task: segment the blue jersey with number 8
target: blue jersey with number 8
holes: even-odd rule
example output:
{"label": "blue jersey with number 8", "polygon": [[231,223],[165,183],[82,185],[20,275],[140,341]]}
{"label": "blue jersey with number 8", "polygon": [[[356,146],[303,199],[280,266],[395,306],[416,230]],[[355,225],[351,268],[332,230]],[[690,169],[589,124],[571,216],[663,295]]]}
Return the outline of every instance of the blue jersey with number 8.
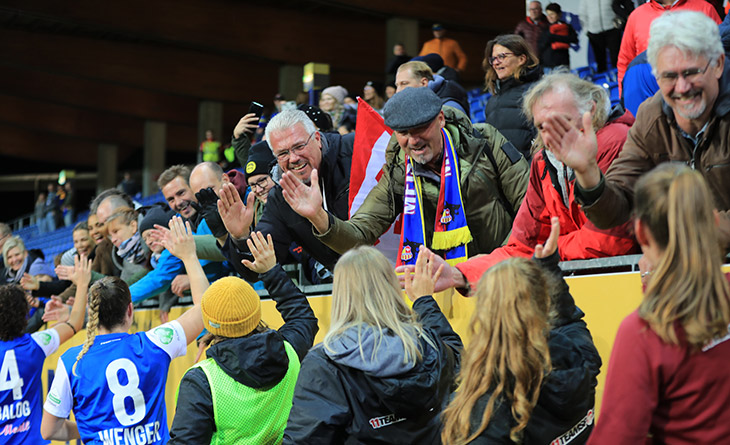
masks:
{"label": "blue jersey with number 8", "polygon": [[97,335],[93,345],[77,364],[75,375],[72,370],[81,346],[69,349],[59,360],[55,378],[43,409],[58,417],[67,417],[72,407],[83,443],[132,445],[166,443],[169,439],[165,402],[165,389],[170,360],[186,354],[187,346],[184,330],[178,322],[173,321],[143,333],[130,334],[120,333]]}

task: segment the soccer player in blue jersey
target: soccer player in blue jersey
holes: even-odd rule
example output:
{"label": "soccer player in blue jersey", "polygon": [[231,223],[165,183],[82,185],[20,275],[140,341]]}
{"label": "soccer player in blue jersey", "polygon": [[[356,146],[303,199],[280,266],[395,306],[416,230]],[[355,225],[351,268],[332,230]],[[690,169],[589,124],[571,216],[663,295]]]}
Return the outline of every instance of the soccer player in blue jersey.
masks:
{"label": "soccer player in blue jersey", "polygon": [[29,307],[24,290],[17,285],[0,285],[0,443],[9,445],[20,444],[45,444],[40,432],[42,411],[42,390],[41,375],[43,363],[46,357],[56,351],[60,344],[70,339],[83,325],[88,286],[91,275],[91,262],[84,256],[75,258],[74,273],[71,278],[77,286],[74,304],[67,321],[60,321],[52,328],[30,334],[23,334],[28,318]]}
{"label": "soccer player in blue jersey", "polygon": [[[176,216],[170,223],[171,237],[164,242],[167,249],[183,261],[190,279],[194,306],[177,319],[147,331],[133,334],[127,334],[133,320],[133,306],[128,286],[117,277],[106,277],[94,283],[89,292],[87,339],[84,345],[69,349],[59,360],[54,380],[45,403],[41,432],[44,438],[63,441],[79,438],[86,444],[163,444],[169,440],[165,403],[165,388],[170,360],[187,354],[187,346],[204,329],[199,302],[209,283],[195,253],[195,247],[189,222],[183,224],[182,219]],[[76,422],[66,419],[73,408]]]}

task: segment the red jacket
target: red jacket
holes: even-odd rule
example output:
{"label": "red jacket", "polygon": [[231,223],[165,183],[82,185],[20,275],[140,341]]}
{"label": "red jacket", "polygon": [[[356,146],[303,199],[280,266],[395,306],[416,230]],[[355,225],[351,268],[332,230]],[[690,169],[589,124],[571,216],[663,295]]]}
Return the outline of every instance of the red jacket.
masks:
{"label": "red jacket", "polygon": [[624,74],[628,66],[635,57],[647,49],[651,22],[662,14],[667,11],[689,10],[702,12],[720,24],[721,21],[713,6],[705,0],[680,0],[670,6],[663,6],[655,0],[651,0],[636,8],[629,16],[626,25],[621,43],[617,64],[618,74],[618,82],[620,89]]}
{"label": "red jacket", "polygon": [[[580,208],[574,197],[574,177],[568,184],[569,207],[565,205],[558,188],[557,170],[545,158],[546,154],[543,150],[533,157],[530,172],[530,179],[524,199],[515,218],[510,237],[505,245],[496,249],[489,254],[475,257],[465,262],[456,265],[470,284],[475,284],[487,269],[502,260],[514,256],[529,257],[533,255],[535,245],[546,240],[550,231],[550,218],[556,215],[560,221],[560,237],[558,241],[558,250],[562,260],[585,259],[623,255],[637,252],[637,246],[630,232],[632,221],[608,230],[600,230],[590,222]],[[597,160],[600,170],[605,173],[611,163],[620,153],[634,119],[628,111],[611,121],[597,132],[598,148]]]}

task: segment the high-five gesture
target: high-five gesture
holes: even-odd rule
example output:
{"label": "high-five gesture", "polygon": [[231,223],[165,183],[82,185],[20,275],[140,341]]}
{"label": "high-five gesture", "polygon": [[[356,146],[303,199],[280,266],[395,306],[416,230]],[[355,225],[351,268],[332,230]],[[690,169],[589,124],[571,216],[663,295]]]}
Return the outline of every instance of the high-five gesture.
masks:
{"label": "high-five gesture", "polygon": [[170,230],[168,234],[162,242],[165,248],[173,255],[177,257],[184,262],[191,259],[197,260],[195,248],[195,243],[193,238],[191,226],[189,221],[183,222],[182,218],[178,216],[174,216],[170,221],[169,226]]}
{"label": "high-five gesture", "polygon": [[72,274],[69,279],[78,287],[83,286],[88,288],[91,280],[91,266],[92,262],[85,254],[74,256],[74,265]]}
{"label": "high-five gesture", "polygon": [[322,197],[318,179],[318,173],[316,169],[311,172],[310,185],[304,184],[291,172],[283,173],[280,183],[283,190],[283,196],[295,212],[304,217],[309,219],[316,215],[318,211],[322,209]]}
{"label": "high-five gesture", "polygon": [[433,294],[435,286],[444,268],[445,262],[442,262],[434,272],[435,259],[435,254],[429,250],[421,247],[412,276],[410,270],[406,271],[404,283],[406,293],[411,301],[415,302],[418,298]]}
{"label": "high-five gesture", "polygon": [[247,242],[250,251],[254,257],[254,263],[246,259],[242,260],[242,264],[251,270],[260,274],[264,273],[272,269],[276,264],[276,258],[271,235],[269,233],[265,239],[261,232],[253,232]]}
{"label": "high-five gesture", "polygon": [[319,233],[325,233],[329,228],[329,218],[327,213],[323,207],[323,200],[319,184],[318,171],[313,168],[310,178],[310,185],[302,183],[293,173],[289,172],[284,173],[280,182],[283,192],[284,198],[294,211],[303,217],[308,219]]}
{"label": "high-five gesture", "polygon": [[254,215],[254,203],[255,197],[254,193],[249,193],[245,206],[237,190],[233,184],[228,183],[223,185],[219,193],[218,208],[219,214],[228,232],[233,238],[240,239],[247,237],[250,232],[250,228],[253,223]]}
{"label": "high-five gesture", "polygon": [[541,135],[546,146],[559,160],[575,171],[577,179],[583,188],[593,188],[599,183],[601,174],[597,162],[597,154],[598,148],[596,135],[591,122],[592,118],[590,112],[585,112],[582,117],[583,131],[563,115],[556,113],[549,116],[542,124]]}

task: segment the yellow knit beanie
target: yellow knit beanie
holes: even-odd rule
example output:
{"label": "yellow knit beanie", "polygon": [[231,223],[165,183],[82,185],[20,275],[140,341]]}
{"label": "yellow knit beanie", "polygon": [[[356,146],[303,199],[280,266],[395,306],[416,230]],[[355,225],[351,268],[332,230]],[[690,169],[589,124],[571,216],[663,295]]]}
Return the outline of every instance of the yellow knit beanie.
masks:
{"label": "yellow knit beanie", "polygon": [[224,277],[211,284],[202,297],[201,308],[204,326],[212,334],[228,337],[242,337],[252,332],[257,326],[261,319],[261,309],[260,298],[253,288],[243,279],[236,277]]}

